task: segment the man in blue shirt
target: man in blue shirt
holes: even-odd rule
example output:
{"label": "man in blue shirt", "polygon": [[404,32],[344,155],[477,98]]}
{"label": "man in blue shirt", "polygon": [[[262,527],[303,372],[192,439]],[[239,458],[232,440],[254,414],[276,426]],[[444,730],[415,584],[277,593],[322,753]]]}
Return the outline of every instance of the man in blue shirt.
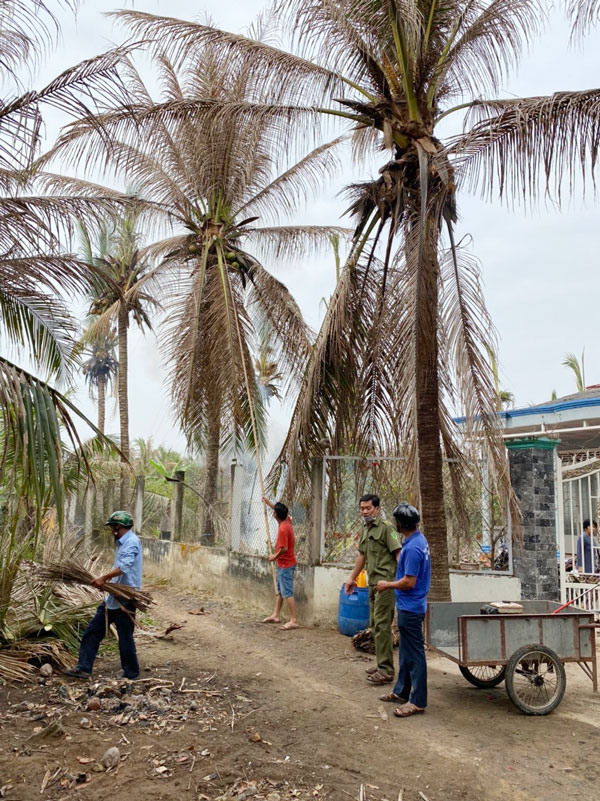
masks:
{"label": "man in blue shirt", "polygon": [[397,703],[394,715],[398,717],[407,717],[424,712],[427,704],[427,669],[424,644],[423,625],[431,577],[431,564],[429,547],[426,539],[418,528],[420,517],[418,510],[407,503],[400,503],[393,512],[398,532],[404,537],[398,562],[395,581],[379,581],[376,589],[381,592],[391,588],[395,589],[399,636],[399,669],[398,678],[392,692],[382,696],[380,700]]}
{"label": "man in blue shirt", "polygon": [[[118,678],[138,679],[139,669],[134,639],[135,607],[127,605],[123,606],[108,593],[106,599],[99,606],[94,617],[87,627],[82,638],[77,666],[72,670],[65,671],[66,675],[78,678],[90,678],[100,644],[111,624],[115,624],[118,635],[119,650],[122,670]],[[133,531],[133,519],[129,513],[122,511],[115,511],[109,518],[106,525],[111,527],[115,541],[115,556],[112,570],[94,580],[93,585],[101,590],[107,581],[140,588],[142,579],[142,548],[139,538]]]}
{"label": "man in blue shirt", "polygon": [[583,532],[579,537],[577,542],[576,557],[576,566],[579,572],[586,574],[591,574],[597,572],[597,561],[595,552],[596,550],[597,523],[593,520],[593,530],[590,524],[590,519],[583,520]]}

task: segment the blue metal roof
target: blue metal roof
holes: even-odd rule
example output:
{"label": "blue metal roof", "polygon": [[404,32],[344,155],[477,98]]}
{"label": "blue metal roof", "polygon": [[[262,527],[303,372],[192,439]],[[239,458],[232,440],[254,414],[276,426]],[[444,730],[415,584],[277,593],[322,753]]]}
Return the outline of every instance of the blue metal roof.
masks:
{"label": "blue metal roof", "polygon": [[[516,409],[499,412],[497,414],[500,419],[504,421],[508,421],[514,418],[529,416],[554,414],[571,410],[581,410],[585,408],[597,408],[600,417],[600,397],[595,397],[555,401],[547,404]],[[458,424],[466,423],[466,417],[462,416],[453,419]]]}

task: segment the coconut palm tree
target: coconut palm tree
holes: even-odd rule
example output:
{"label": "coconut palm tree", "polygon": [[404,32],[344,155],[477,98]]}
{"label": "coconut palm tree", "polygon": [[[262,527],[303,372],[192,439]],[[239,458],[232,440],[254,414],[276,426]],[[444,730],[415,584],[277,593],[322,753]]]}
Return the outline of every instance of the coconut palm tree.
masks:
{"label": "coconut palm tree", "polygon": [[97,427],[101,434],[105,434],[105,421],[106,391],[113,380],[118,371],[118,362],[115,357],[115,350],[117,343],[117,336],[113,331],[106,335],[97,335],[90,343],[83,353],[89,357],[82,363],[82,371],[90,390],[90,397],[94,397],[97,392],[98,414]]}
{"label": "coconut palm tree", "polygon": [[[574,170],[595,164],[599,138],[599,91],[561,92],[549,97],[497,98],[503,80],[544,22],[545,8],[541,0],[281,0],[276,5],[295,52],[203,25],[121,11],[138,36],[170,36],[182,56],[209,47],[232,61],[253,56],[255,85],[262,100],[241,110],[226,97],[205,107],[204,115],[244,114],[280,122],[273,143],[279,148],[298,131],[313,133],[319,117],[346,119],[353,133],[356,154],[386,153],[378,178],[350,187],[355,226],[355,244],[329,308],[307,371],[284,452],[290,478],[318,452],[319,440],[364,449],[403,439],[432,550],[434,597],[449,598],[446,527],[443,498],[443,457],[458,452],[450,410],[455,403],[466,412],[470,435],[486,443],[497,487],[511,498],[505,455],[495,418],[496,396],[484,342],[490,342],[490,324],[479,287],[477,265],[455,243],[458,189],[534,200],[539,191],[568,189]],[[464,122],[464,133],[448,137],[441,126],[452,115]],[[571,3],[572,13],[589,13],[598,3]],[[180,112],[172,106],[163,108],[164,119]]]}
{"label": "coconut palm tree", "polygon": [[[47,191],[33,168],[42,141],[44,108],[51,106],[69,114],[102,109],[102,102],[121,98],[117,67],[127,49],[118,49],[68,69],[40,90],[23,91],[20,73],[34,65],[60,28],[49,4],[38,0],[8,0],[0,4],[0,59],[7,94],[0,104],[0,207],[3,223],[0,230],[0,322],[6,342],[12,345],[34,365],[31,372],[0,355],[0,425],[2,432],[2,453],[0,457],[0,479],[6,470],[10,496],[15,498],[15,520],[21,514],[26,499],[31,500],[38,527],[47,487],[51,488],[61,528],[63,521],[63,490],[61,426],[74,447],[80,445],[73,417],[80,414],[70,400],[47,383],[50,379],[64,385],[74,366],[74,335],[77,330],[65,300],[84,296],[90,285],[93,273],[74,256],[66,251],[78,218],[89,223],[109,208],[114,210],[117,193],[105,192],[103,197]],[[58,5],[74,7],[75,3],[66,0]]]}
{"label": "coconut palm tree", "polygon": [[92,341],[109,339],[112,335],[106,326],[115,325],[118,344],[118,366],[117,375],[120,430],[121,469],[120,506],[126,509],[130,500],[130,470],[128,465],[130,449],[129,436],[128,371],[128,333],[130,317],[141,330],[152,330],[150,318],[151,310],[158,309],[160,305],[156,299],[141,288],[149,269],[149,261],[141,257],[138,245],[139,236],[136,227],[139,217],[139,210],[130,209],[112,222],[106,223],[101,227],[98,238],[99,252],[95,255],[87,232],[82,229],[82,239],[87,263],[95,267],[100,277],[92,294],[89,311],[90,316],[100,318],[99,322],[89,330]]}
{"label": "coconut palm tree", "polygon": [[[286,152],[277,147],[279,123],[267,116],[245,114],[245,109],[258,100],[251,57],[231,62],[206,47],[200,59],[195,52],[180,60],[176,43],[165,29],[154,51],[163,93],[158,102],[132,67],[129,88],[137,103],[91,120],[82,119],[65,131],[56,149],[97,161],[109,159],[113,169],[135,183],[140,201],[152,200],[176,232],[146,250],[159,264],[146,280],[160,283],[168,312],[165,339],[173,396],[181,423],[191,443],[205,451],[206,479],[203,495],[207,509],[205,533],[212,534],[211,509],[216,498],[219,452],[223,447],[260,446],[265,415],[255,377],[252,353],[257,330],[266,323],[272,331],[272,358],[289,380],[303,368],[310,348],[308,332],[298,308],[285,286],[266,270],[261,260],[297,257],[327,244],[332,233],[348,234],[342,229],[288,224],[287,219],[323,178],[337,166],[334,142],[316,149],[291,166],[282,164]],[[206,108],[224,103],[238,111],[230,115],[206,115]]]}

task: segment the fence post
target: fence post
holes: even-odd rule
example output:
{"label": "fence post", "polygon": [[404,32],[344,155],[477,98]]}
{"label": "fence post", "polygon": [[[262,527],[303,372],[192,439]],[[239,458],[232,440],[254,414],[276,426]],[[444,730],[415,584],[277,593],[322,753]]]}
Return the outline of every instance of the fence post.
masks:
{"label": "fence post", "polygon": [[174,541],[181,541],[182,537],[183,510],[184,488],[183,482],[185,481],[185,471],[175,471],[174,477],[176,481],[173,485],[174,490],[173,495],[173,517],[172,528]]}
{"label": "fence post", "polygon": [[144,494],[145,488],[145,475],[136,475],[134,507],[134,522],[137,533],[141,533],[143,524]]}
{"label": "fence post", "polygon": [[324,458],[316,458],[312,460],[311,475],[311,520],[309,546],[309,552],[308,556],[310,565],[318,565],[321,563],[322,533],[322,518],[324,498],[323,497]]}
{"label": "fence post", "polygon": [[230,469],[231,471],[230,505],[229,515],[230,525],[229,550],[240,551],[241,531],[241,513],[242,495],[240,489],[240,472],[243,468],[236,461],[232,461]]}
{"label": "fence post", "polygon": [[85,546],[86,550],[91,551],[92,547],[93,516],[94,498],[94,487],[90,482],[86,488],[85,501],[84,539]]}

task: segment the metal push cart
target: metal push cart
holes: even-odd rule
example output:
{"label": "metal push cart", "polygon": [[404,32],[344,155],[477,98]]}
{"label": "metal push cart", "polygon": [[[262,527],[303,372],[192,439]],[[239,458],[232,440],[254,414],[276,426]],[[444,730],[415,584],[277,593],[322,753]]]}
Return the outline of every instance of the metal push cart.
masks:
{"label": "metal push cart", "polygon": [[595,630],[600,624],[594,623],[594,613],[572,607],[553,615],[553,610],[558,609],[560,604],[548,601],[522,601],[523,613],[488,615],[479,613],[485,602],[431,602],[428,606],[425,623],[425,639],[429,648],[456,663],[464,677],[472,684],[481,688],[492,688],[504,681],[510,700],[522,712],[529,715],[546,715],[560,704],[566,689],[565,662],[576,662],[592,681],[594,693],[598,690]]}

